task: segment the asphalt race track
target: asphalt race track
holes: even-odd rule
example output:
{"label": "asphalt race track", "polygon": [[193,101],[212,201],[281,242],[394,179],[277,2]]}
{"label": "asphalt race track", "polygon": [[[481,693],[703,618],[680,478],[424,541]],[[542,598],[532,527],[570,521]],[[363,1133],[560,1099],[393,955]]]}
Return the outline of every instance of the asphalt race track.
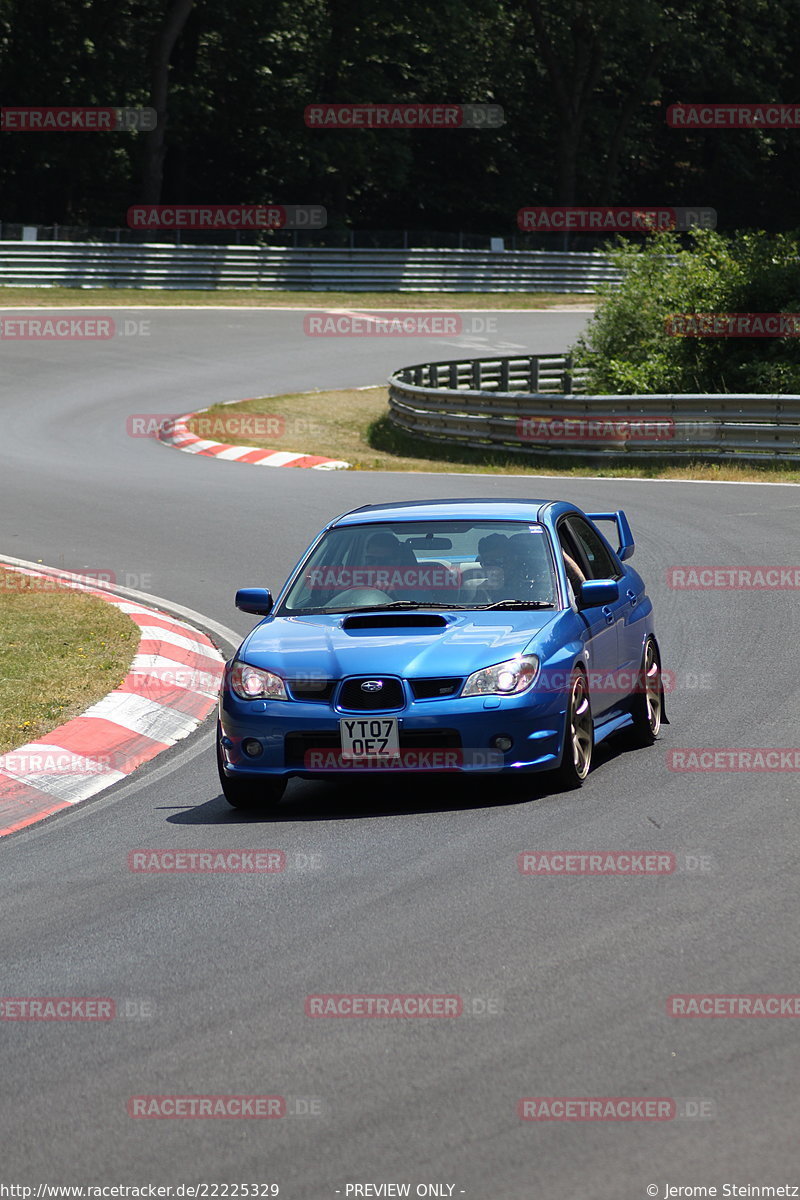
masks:
{"label": "asphalt race track", "polygon": [[[343,1196],[348,1183],[454,1184],[453,1197],[639,1199],[650,1185],[796,1184],[798,1039],[792,1019],[673,1019],[665,1006],[674,993],[793,993],[799,991],[796,904],[800,797],[796,773],[672,773],[664,762],[667,748],[797,746],[796,595],[789,591],[675,591],[666,585],[666,568],[684,564],[795,565],[800,491],[795,487],[350,473],[258,468],[191,456],[125,433],[125,417],[135,413],[172,413],[268,392],[380,383],[403,363],[468,354],[562,351],[587,319],[576,313],[498,314],[498,334],[484,341],[305,338],[299,311],[150,309],[115,314],[150,322],[150,333],[94,343],[3,342],[0,452],[0,552],[68,570],[113,570],[120,581],[245,634],[252,622],[232,606],[236,586],[278,585],[322,521],[354,505],[384,499],[468,495],[565,497],[588,509],[626,508],[637,539],[636,561],[654,597],[665,664],[677,677],[666,707],[672,722],[655,748],[634,752],[609,744],[580,793],[549,794],[545,776],[523,791],[472,787],[290,785],[278,820],[255,820],[231,811],[217,789],[210,723],[103,796],[0,843],[0,956],[3,996],[112,996],[121,1015],[111,1022],[1,1022],[4,1178],[26,1184],[277,1182],[286,1200]],[[519,1120],[516,1103],[525,1096],[651,1096],[710,1101],[708,1119],[618,1123]],[[430,993],[460,994],[472,1015],[448,1020],[313,1020],[304,1014],[309,993]],[[516,868],[522,850],[674,851],[682,869],[661,877],[525,877]],[[138,848],[278,848],[288,857],[283,874],[139,874],[128,871],[127,853]],[[281,1120],[136,1120],[126,1114],[132,1095],[282,1094],[292,1114]]]}

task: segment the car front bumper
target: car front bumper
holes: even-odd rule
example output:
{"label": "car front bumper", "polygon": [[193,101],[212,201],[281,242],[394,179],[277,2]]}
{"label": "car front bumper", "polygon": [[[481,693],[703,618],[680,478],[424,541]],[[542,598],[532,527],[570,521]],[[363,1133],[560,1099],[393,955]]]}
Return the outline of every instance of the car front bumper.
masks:
{"label": "car front bumper", "polygon": [[[357,712],[335,709],[329,702],[241,700],[226,687],[221,694],[219,710],[221,762],[228,777],[339,778],[344,774],[389,774],[401,771],[458,771],[472,774],[547,770],[560,765],[565,723],[565,701],[562,694],[537,694],[535,687],[518,696],[479,696],[416,701],[402,709],[383,712]],[[396,717],[399,723],[401,759],[350,763],[340,757],[339,723],[342,718]],[[256,758],[244,753],[243,742],[256,741],[262,750]],[[511,737],[512,747],[504,753],[493,746],[497,737]]]}

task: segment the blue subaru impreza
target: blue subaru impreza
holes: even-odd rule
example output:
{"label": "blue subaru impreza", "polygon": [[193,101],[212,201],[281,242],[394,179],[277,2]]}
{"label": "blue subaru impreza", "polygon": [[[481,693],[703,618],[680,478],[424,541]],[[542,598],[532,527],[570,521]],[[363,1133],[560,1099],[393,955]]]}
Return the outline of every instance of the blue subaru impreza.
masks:
{"label": "blue subaru impreza", "polygon": [[[312,542],[275,601],[265,588],[245,588],[236,593],[237,608],[263,617],[227,665],[220,697],[217,753],[222,792],[236,809],[263,809],[279,799],[290,777],[341,779],[346,772],[555,772],[559,788],[579,787],[589,772],[596,743],[626,727],[637,745],[652,744],[666,720],[659,645],[643,580],[629,564],[635,545],[623,511],[586,514],[570,502],[458,499],[363,506],[334,519]],[[614,523],[617,545],[614,549],[596,523]]]}

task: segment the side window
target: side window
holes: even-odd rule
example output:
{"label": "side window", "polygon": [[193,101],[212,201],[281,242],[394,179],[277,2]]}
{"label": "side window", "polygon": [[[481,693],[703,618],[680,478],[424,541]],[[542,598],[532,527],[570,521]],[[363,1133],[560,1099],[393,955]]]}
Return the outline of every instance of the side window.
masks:
{"label": "side window", "polygon": [[568,598],[571,604],[575,602],[577,590],[587,576],[583,555],[566,525],[565,521],[561,520],[557,526],[558,539],[564,560],[568,584]]}
{"label": "side window", "polygon": [[571,516],[566,519],[565,524],[580,550],[586,564],[588,578],[601,579],[615,579],[620,577],[620,570],[595,530],[582,518]]}

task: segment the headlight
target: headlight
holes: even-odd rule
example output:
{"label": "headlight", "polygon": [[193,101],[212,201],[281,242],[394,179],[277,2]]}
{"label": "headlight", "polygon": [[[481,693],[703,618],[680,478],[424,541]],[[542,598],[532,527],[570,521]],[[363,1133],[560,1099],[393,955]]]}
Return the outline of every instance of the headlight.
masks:
{"label": "headlight", "polygon": [[480,670],[470,675],[466,682],[462,695],[503,694],[507,695],[520,693],[528,688],[536,677],[540,662],[536,655],[525,655]]}
{"label": "headlight", "polygon": [[272,673],[237,660],[234,664],[231,672],[230,683],[232,690],[238,697],[246,700],[266,698],[280,700],[288,699],[283,680],[278,676]]}

